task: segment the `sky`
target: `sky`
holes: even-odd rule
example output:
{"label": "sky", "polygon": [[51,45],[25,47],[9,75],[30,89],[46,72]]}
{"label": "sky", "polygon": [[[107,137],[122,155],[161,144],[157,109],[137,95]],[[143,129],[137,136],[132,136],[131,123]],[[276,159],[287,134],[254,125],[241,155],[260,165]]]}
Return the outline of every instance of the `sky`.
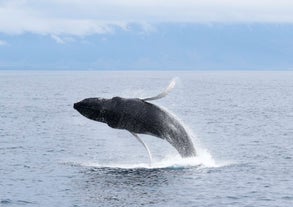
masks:
{"label": "sky", "polygon": [[0,0],[0,69],[5,70],[22,69],[45,70],[293,70],[293,61],[291,57],[293,53],[293,0],[287,0],[157,0],[49,0]]}

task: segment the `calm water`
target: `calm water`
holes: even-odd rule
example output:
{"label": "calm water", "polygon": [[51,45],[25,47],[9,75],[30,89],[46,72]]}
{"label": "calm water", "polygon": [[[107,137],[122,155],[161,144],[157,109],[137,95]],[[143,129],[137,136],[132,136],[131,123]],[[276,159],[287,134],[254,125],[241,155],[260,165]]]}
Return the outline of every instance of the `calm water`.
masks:
{"label": "calm water", "polygon": [[[112,206],[215,206],[219,207],[236,206],[255,206],[260,207],[293,206],[293,72],[113,72],[24,72],[0,72],[0,206],[40,206],[44,207],[59,206],[71,207]],[[111,129],[104,124],[91,121],[83,117],[72,108],[73,103],[87,97],[104,97],[109,98],[113,96],[134,97],[146,97],[157,95],[174,76],[178,77],[177,86],[166,98],[152,102],[173,112],[184,122],[192,135],[199,156],[193,159],[182,160],[174,149],[166,142],[150,136],[141,136],[151,149],[154,159],[153,167],[149,167],[147,154],[143,148],[127,131]]]}

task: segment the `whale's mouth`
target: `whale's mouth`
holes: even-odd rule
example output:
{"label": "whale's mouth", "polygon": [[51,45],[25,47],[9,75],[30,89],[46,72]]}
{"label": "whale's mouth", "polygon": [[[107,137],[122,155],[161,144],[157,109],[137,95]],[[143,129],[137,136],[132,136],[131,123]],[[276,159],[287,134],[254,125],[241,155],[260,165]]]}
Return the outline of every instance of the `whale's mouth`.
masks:
{"label": "whale's mouth", "polygon": [[73,108],[79,112],[82,115],[87,118],[92,120],[101,122],[106,123],[106,120],[102,112],[103,112],[97,103],[96,106],[94,104],[90,105],[92,103],[88,103],[83,100],[84,101],[77,102],[73,104]]}
{"label": "whale's mouth", "polygon": [[78,111],[80,112],[82,109],[89,109],[92,107],[89,107],[81,101],[79,102],[77,102],[73,104],[73,108]]}
{"label": "whale's mouth", "polygon": [[78,103],[74,103],[73,106],[74,109],[78,110],[79,107],[80,109],[80,104],[79,103],[81,102],[76,102]]}
{"label": "whale's mouth", "polygon": [[81,113],[85,110],[94,110],[93,107],[89,106],[84,103],[82,102],[84,101],[81,101],[73,104],[73,108]]}
{"label": "whale's mouth", "polygon": [[90,110],[94,108],[90,106],[89,106],[85,103],[82,101],[78,102],[77,102],[73,104],[73,108],[78,111],[81,112],[81,110],[85,109],[86,110]]}

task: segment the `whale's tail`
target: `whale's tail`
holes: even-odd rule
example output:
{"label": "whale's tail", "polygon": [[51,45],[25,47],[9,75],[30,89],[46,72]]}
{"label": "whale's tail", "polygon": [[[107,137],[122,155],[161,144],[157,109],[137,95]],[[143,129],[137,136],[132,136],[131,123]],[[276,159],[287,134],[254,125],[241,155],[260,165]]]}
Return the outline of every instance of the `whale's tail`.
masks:
{"label": "whale's tail", "polygon": [[176,78],[173,78],[166,89],[164,91],[157,95],[156,96],[142,99],[142,100],[146,101],[150,101],[159,99],[164,97],[168,95],[175,86],[176,82]]}

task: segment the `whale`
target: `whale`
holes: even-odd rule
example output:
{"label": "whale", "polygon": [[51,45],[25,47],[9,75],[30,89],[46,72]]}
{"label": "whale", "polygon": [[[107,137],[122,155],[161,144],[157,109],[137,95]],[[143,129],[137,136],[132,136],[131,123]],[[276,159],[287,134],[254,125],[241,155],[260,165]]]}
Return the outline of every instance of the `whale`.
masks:
{"label": "whale", "polygon": [[89,119],[106,124],[110,127],[116,129],[120,129],[129,131],[136,138],[142,143],[148,152],[151,160],[151,154],[149,149],[137,134],[144,134],[154,136],[165,140],[172,145],[183,158],[196,156],[196,152],[190,136],[185,128],[177,118],[166,110],[150,102],[151,101],[159,99],[166,96],[175,85],[175,81],[172,81],[169,85],[166,90],[156,96],[142,99],[138,98],[125,98],[117,96],[109,99],[96,97],[86,98],[81,101],[74,103],[73,107],[82,115]]}

